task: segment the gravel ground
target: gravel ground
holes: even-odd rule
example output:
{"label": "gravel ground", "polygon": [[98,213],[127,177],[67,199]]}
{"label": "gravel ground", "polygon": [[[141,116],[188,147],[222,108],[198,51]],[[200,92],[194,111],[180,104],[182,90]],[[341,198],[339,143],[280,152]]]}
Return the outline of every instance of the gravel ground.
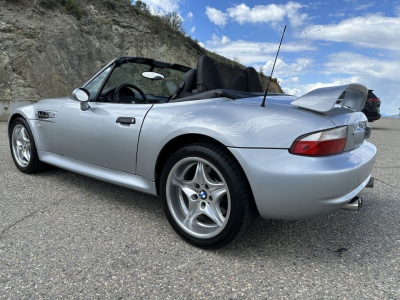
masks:
{"label": "gravel ground", "polygon": [[374,173],[376,188],[363,190],[364,206],[361,212],[341,211],[331,215],[313,220],[290,222],[258,219],[254,227],[243,239],[221,250],[207,251],[195,248],[182,241],[172,230],[163,214],[162,203],[158,198],[98,181],[55,168],[37,175],[24,175],[16,169],[10,155],[5,123],[0,123],[0,299],[66,299],[118,299],[190,299],[205,298],[228,299],[400,299],[400,120],[383,119],[372,124],[374,128],[371,139],[378,147],[379,155]]}

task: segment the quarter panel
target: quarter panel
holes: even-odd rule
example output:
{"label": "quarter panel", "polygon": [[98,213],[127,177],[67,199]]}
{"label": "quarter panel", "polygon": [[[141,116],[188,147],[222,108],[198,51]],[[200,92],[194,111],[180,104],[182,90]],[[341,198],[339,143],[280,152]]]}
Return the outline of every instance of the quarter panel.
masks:
{"label": "quarter panel", "polygon": [[301,110],[292,106],[267,103],[265,107],[260,107],[261,98],[234,100],[223,98],[185,102],[157,104],[150,110],[143,125],[138,148],[137,174],[151,180],[155,180],[154,170],[158,155],[162,149],[171,139],[184,134],[202,134],[210,137],[229,147],[274,148],[280,148],[289,149],[295,139],[301,135],[310,132],[335,127],[334,123],[327,118],[305,110]]}

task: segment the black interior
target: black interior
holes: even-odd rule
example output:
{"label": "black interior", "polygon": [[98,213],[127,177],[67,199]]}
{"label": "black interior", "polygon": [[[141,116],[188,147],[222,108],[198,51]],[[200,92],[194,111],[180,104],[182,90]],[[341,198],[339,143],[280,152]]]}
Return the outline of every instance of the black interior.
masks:
{"label": "black interior", "polygon": [[170,100],[174,100],[178,98],[182,98],[191,95],[194,88],[195,88],[196,74],[196,69],[190,69],[185,75],[182,82],[181,83],[176,92],[172,95]]}
{"label": "black interior", "polygon": [[[129,84],[123,84],[104,89],[105,82],[101,89],[101,93],[98,97],[97,102],[124,103],[159,103],[189,101],[223,97],[234,99],[248,98],[263,95],[263,91],[259,77],[255,69],[250,67],[246,69],[234,68],[220,65],[216,65],[210,57],[204,55],[198,58],[197,69],[191,69],[187,67],[175,64],[168,64],[144,58],[134,58],[124,57],[120,58],[115,61],[115,67],[127,63],[135,63],[149,66],[151,71],[157,68],[162,68],[175,69],[179,71],[185,72],[182,81],[171,96],[157,95],[147,92],[146,94],[136,86],[133,87]],[[113,74],[114,69],[109,75],[109,77]],[[109,78],[105,80],[108,82]]]}
{"label": "black interior", "polygon": [[197,100],[221,97],[226,97],[232,99],[236,99],[259,96],[263,91],[259,77],[255,69],[249,66],[246,70],[218,65],[216,65],[210,57],[204,55],[199,58],[198,62],[197,69],[192,69],[186,73],[184,78],[178,89],[168,102],[176,102]]}

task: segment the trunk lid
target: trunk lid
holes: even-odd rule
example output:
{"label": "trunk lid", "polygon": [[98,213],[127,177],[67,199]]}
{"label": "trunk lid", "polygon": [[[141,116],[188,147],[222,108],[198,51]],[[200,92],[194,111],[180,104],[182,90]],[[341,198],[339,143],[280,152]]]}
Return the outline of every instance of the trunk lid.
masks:
{"label": "trunk lid", "polygon": [[361,111],[364,107],[368,94],[368,90],[365,86],[358,84],[349,84],[349,85],[330,87],[317,89],[310,92],[295,100],[291,104],[303,109],[307,109],[326,116],[338,127],[343,126],[348,126],[348,136],[345,150],[352,150],[363,144],[366,139],[368,139],[371,133],[371,128],[366,117]]}
{"label": "trunk lid", "polygon": [[364,113],[355,111],[351,109],[337,105],[334,108],[329,116],[329,117],[336,126],[348,126],[348,136],[345,151],[354,149],[362,145],[370,136],[372,128],[369,126],[368,121]]}

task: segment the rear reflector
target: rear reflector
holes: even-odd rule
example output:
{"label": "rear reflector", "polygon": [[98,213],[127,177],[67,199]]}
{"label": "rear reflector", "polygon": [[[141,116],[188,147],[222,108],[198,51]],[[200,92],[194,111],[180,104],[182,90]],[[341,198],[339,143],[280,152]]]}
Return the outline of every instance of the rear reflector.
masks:
{"label": "rear reflector", "polygon": [[366,101],[368,102],[379,102],[379,99],[377,98],[371,98]]}
{"label": "rear reflector", "polygon": [[348,130],[347,126],[342,127],[310,134],[299,138],[295,140],[295,141],[290,149],[290,153],[299,155],[312,156],[323,156],[335,154],[340,153],[344,151],[347,140]]}

